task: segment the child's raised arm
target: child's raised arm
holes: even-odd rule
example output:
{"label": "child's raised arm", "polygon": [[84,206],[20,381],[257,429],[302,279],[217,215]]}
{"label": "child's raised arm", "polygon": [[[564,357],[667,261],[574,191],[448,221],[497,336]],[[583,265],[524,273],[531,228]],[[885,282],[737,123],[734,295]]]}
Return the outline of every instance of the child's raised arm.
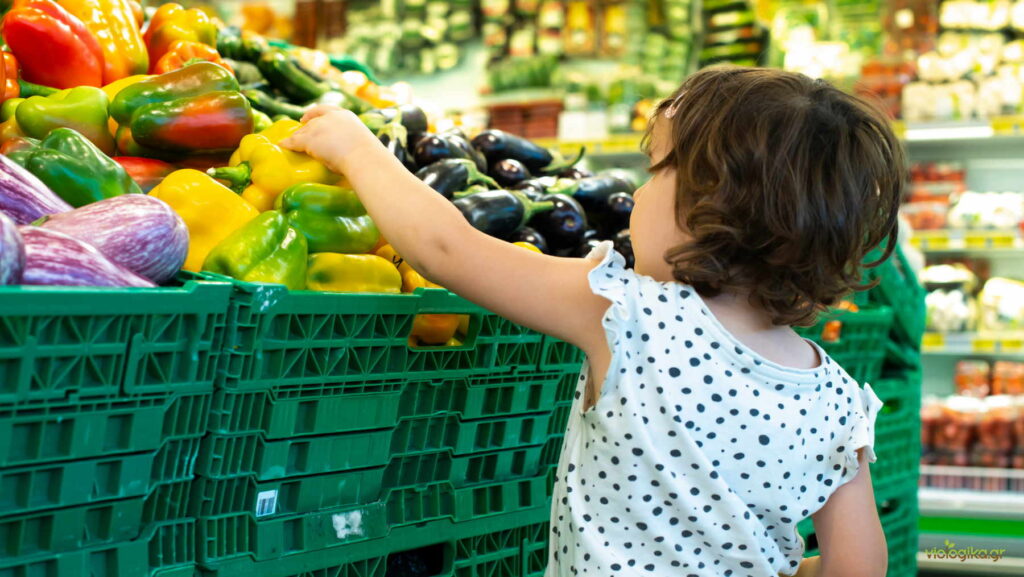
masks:
{"label": "child's raised arm", "polygon": [[281,144],[318,158],[334,171],[345,175],[386,239],[413,268],[429,279],[484,307],[523,325],[577,345],[589,354],[607,354],[607,345],[600,321],[610,303],[590,291],[587,274],[596,262],[586,259],[560,258],[539,254],[489,236],[473,228],[450,202],[410,173],[379,141],[352,112],[330,107],[318,107],[309,111],[303,119],[306,124]]}
{"label": "child's raised arm", "polygon": [[860,468],[855,478],[836,490],[821,509],[812,516],[821,554],[816,573],[818,577],[885,577],[887,570],[887,546],[876,508],[867,458],[859,450],[858,457]]}

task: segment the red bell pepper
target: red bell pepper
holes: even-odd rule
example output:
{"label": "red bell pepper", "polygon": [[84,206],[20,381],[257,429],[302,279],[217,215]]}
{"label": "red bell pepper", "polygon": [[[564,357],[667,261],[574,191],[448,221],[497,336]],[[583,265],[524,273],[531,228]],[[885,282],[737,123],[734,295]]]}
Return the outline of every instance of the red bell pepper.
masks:
{"label": "red bell pepper", "polygon": [[122,166],[131,178],[137,183],[144,193],[147,193],[158,185],[167,176],[179,168],[164,161],[149,158],[135,157],[115,157],[112,159]]}
{"label": "red bell pepper", "polygon": [[103,54],[103,85],[129,76],[146,73],[149,67],[149,58],[130,0],[59,0],[60,4],[69,12],[79,18],[92,33],[99,43]]}
{"label": "red bell pepper", "polygon": [[22,77],[30,82],[62,89],[84,86],[102,87],[103,81],[104,57],[99,43],[81,20],[52,0],[28,0],[17,4],[5,16],[3,22],[3,35],[11,51],[17,58],[21,66]]}

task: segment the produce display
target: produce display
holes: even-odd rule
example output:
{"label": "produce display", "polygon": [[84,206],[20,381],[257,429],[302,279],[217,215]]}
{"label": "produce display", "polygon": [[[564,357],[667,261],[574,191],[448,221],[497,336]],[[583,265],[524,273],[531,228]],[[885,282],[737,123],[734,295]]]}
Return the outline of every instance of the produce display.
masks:
{"label": "produce display", "polygon": [[[7,284],[149,287],[172,281],[180,270],[315,291],[398,293],[436,286],[416,273],[389,247],[345,179],[308,156],[282,148],[279,143],[295,131],[306,108],[323,102],[352,109],[409,170],[450,201],[474,227],[488,234],[544,253],[583,256],[598,239],[610,239],[631,258],[628,229],[634,183],[615,175],[593,175],[574,167],[584,152],[568,160],[515,135],[492,129],[470,137],[456,129],[435,133],[420,107],[388,100],[395,92],[376,88],[362,72],[323,72],[323,60],[308,51],[274,48],[264,38],[224,27],[201,11],[170,3],[158,7],[144,24],[122,0],[29,0],[7,14],[3,28],[12,52],[3,54],[11,83],[3,107],[0,144],[1,278]],[[443,344],[453,337],[460,320],[451,315],[424,315],[413,334],[426,342]],[[53,54],[74,54],[83,67],[58,73],[39,58],[39,46]],[[111,10],[109,18],[95,20],[89,6]]]}

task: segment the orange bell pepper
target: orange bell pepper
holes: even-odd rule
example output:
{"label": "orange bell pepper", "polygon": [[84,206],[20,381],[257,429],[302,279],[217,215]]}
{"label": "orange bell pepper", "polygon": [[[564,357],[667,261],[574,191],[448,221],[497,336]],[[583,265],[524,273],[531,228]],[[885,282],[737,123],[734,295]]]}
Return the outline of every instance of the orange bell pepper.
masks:
{"label": "orange bell pepper", "polygon": [[58,0],[60,4],[69,12],[81,20],[99,43],[104,59],[103,85],[128,76],[145,73],[149,66],[149,56],[129,0]]}
{"label": "orange bell pepper", "polygon": [[459,316],[452,314],[421,314],[414,317],[413,326],[410,336],[416,338],[421,345],[444,345],[454,337],[459,324]]}
{"label": "orange bell pepper", "polygon": [[0,52],[0,61],[2,61],[2,65],[0,65],[0,104],[12,98],[16,98],[20,96],[19,73],[18,62],[13,54],[6,52]]}
{"label": "orange bell pepper", "polygon": [[153,73],[158,75],[183,68],[193,60],[203,60],[222,66],[233,73],[232,69],[221,57],[215,48],[199,42],[184,40],[179,40],[170,46],[168,50],[153,67]]}

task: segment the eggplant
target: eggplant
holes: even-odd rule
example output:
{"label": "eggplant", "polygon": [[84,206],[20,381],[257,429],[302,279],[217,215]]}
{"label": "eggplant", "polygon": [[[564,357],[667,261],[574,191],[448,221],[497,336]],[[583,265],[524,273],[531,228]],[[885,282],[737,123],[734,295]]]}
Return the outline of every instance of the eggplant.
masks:
{"label": "eggplant", "polygon": [[602,242],[598,235],[598,231],[594,229],[587,229],[582,236],[581,241],[572,251],[571,256],[579,258],[583,258],[589,255],[592,250]]}
{"label": "eggplant", "polygon": [[162,200],[146,195],[129,194],[106,199],[63,213],[46,217],[40,225],[45,229],[65,234],[92,245],[114,263],[158,284],[170,279],[183,267],[189,247],[188,229],[180,216]]}
{"label": "eggplant", "polygon": [[495,163],[491,163],[490,170],[490,174],[498,183],[501,187],[513,187],[533,177],[526,167],[519,161],[512,159],[504,159]]}
{"label": "eggplant", "polygon": [[615,250],[622,254],[626,262],[625,266],[630,269],[634,268],[635,263],[635,259],[631,242],[631,234],[629,228],[622,230],[615,234],[612,240]]}
{"label": "eggplant", "polygon": [[473,227],[491,236],[506,240],[519,228],[538,215],[555,208],[553,202],[533,202],[520,193],[506,190],[487,190],[456,199],[453,203]]}
{"label": "eggplant", "polygon": [[480,173],[473,161],[466,159],[443,159],[423,168],[416,172],[416,176],[429,186],[447,198],[452,199],[455,193],[464,191],[471,185],[482,184],[498,189],[497,183],[486,175]]}
{"label": "eggplant", "polygon": [[523,226],[516,230],[509,238],[509,242],[527,242],[538,248],[543,254],[550,254],[548,244],[545,238],[533,228],[527,226]]}
{"label": "eggplant", "polygon": [[418,141],[414,149],[414,158],[418,165],[425,166],[432,164],[437,161],[452,158],[458,158],[475,161],[468,153],[458,146],[442,136],[435,134],[424,134]]}
{"label": "eggplant", "polygon": [[560,178],[565,178],[577,180],[594,176],[594,174],[589,170],[576,166],[572,166],[556,174]]}
{"label": "eggplant", "polygon": [[28,224],[44,216],[69,211],[73,208],[55,194],[35,176],[4,155],[0,155],[0,211],[6,214],[18,225]]}
{"label": "eggplant", "polygon": [[155,284],[112,262],[92,245],[62,233],[35,226],[23,226],[18,229],[24,239],[26,255],[26,264],[20,283],[27,285],[81,286],[110,287],[154,287]]}
{"label": "eggplant", "polygon": [[389,122],[393,121],[400,115],[400,122],[406,129],[410,139],[415,138],[428,131],[428,123],[426,115],[420,107],[410,104],[406,104],[398,107],[392,107],[371,111],[371,113],[379,113]]}
{"label": "eggplant", "polygon": [[0,212],[0,285],[19,284],[24,270],[26,257],[24,242],[15,222],[9,217]]}
{"label": "eggplant", "polygon": [[470,141],[460,131],[456,132],[449,131],[441,135],[465,153],[470,159],[474,161],[481,172],[487,172],[488,166],[488,162],[485,156],[471,145]]}
{"label": "eggplant", "polygon": [[611,195],[620,192],[631,194],[635,191],[635,185],[626,179],[616,176],[594,176],[578,180],[573,187],[571,194],[588,212],[605,213],[608,205],[608,200]]}
{"label": "eggplant", "polygon": [[472,141],[472,145],[484,155],[489,163],[494,163],[504,159],[513,159],[520,162],[533,172],[538,172],[550,165],[554,160],[552,153],[528,140],[497,129],[490,129],[480,133]]}
{"label": "eggplant", "polygon": [[407,129],[399,122],[392,121],[384,125],[376,134],[382,144],[411,172],[415,173],[418,169],[416,162],[407,147]]}
{"label": "eggplant", "polygon": [[549,202],[553,204],[553,209],[535,216],[527,223],[542,234],[547,240],[552,250],[568,249],[576,246],[580,243],[587,228],[587,221],[585,213],[581,206],[572,198],[563,194],[551,194],[540,197],[539,202]]}
{"label": "eggplant", "polygon": [[611,195],[608,199],[606,206],[605,221],[604,225],[608,233],[621,230],[629,227],[631,214],[635,205],[635,201],[631,195],[624,192],[619,192]]}

